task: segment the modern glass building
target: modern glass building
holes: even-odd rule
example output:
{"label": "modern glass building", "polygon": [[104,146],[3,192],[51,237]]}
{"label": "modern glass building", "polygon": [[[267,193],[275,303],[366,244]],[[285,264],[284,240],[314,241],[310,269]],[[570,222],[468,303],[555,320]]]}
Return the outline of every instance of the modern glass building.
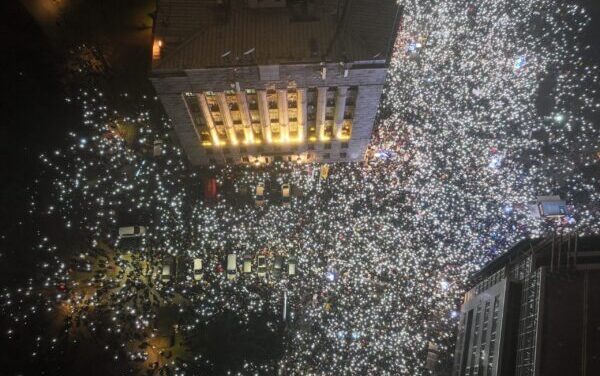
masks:
{"label": "modern glass building", "polygon": [[462,305],[454,363],[453,376],[523,376],[596,375],[600,374],[600,286],[600,237],[581,237],[571,234],[520,242],[508,252],[486,266],[473,279],[473,288],[466,294]]}

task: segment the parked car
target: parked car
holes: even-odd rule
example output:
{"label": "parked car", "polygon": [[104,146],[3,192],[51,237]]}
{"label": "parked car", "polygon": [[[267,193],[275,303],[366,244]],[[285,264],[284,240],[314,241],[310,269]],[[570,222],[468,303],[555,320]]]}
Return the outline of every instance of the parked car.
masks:
{"label": "parked car", "polygon": [[196,281],[198,281],[202,279],[202,260],[198,258],[195,258],[193,261],[193,279]]}
{"label": "parked car", "polygon": [[297,261],[295,257],[290,257],[288,260],[288,275],[291,276],[295,275],[296,273],[296,265]]}
{"label": "parked car", "polygon": [[291,187],[289,183],[285,183],[281,185],[282,195],[282,199],[284,204],[289,204],[290,200],[291,191]]}
{"label": "parked car", "polygon": [[263,182],[261,182],[257,184],[255,191],[255,201],[256,205],[261,206],[264,204],[265,196],[265,186]]}
{"label": "parked car", "polygon": [[237,277],[237,273],[236,256],[235,254],[229,254],[227,257],[227,279],[229,280],[233,280]]}
{"label": "parked car", "polygon": [[283,266],[283,257],[281,256],[275,256],[273,266],[273,279],[277,279],[281,278]]}
{"label": "parked car", "polygon": [[243,272],[246,273],[251,273],[252,271],[252,260],[250,256],[245,256],[243,260]]}
{"label": "parked car", "polygon": [[163,144],[162,140],[155,140],[153,144],[153,156],[156,157],[161,155],[162,153],[162,148]]}
{"label": "parked car", "polygon": [[257,258],[257,266],[258,276],[262,278],[266,277],[267,269],[267,263],[266,256],[260,254]]}
{"label": "parked car", "polygon": [[161,275],[161,279],[163,282],[167,282],[170,281],[171,277],[171,265],[169,264],[164,264],[162,267]]}
{"label": "parked car", "polygon": [[128,226],[124,227],[120,227],[119,230],[119,238],[126,238],[139,237],[144,236],[146,232],[146,228],[143,226]]}

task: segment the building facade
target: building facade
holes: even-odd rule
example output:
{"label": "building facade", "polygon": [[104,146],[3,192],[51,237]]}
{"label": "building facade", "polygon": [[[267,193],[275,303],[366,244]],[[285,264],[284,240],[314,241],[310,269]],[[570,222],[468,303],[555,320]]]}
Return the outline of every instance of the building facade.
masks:
{"label": "building facade", "polygon": [[578,237],[574,235],[565,236],[521,242],[508,252],[486,266],[473,279],[474,286],[465,296],[461,311],[453,371],[454,376],[521,376],[600,375],[600,337],[598,333],[600,327],[600,268],[600,237]]}
{"label": "building facade", "polygon": [[309,0],[220,1],[212,0],[161,0],[158,6],[154,32],[153,59],[151,80],[161,101],[172,121],[180,143],[193,165],[237,163],[267,164],[277,160],[300,162],[323,161],[356,161],[362,159],[369,141],[399,23],[400,9],[394,0],[313,1]]}

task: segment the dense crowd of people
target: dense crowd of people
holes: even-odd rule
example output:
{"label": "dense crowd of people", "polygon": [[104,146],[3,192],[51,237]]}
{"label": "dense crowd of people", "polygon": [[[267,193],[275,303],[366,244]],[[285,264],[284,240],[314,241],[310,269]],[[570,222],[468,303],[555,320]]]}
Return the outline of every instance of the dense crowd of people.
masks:
{"label": "dense crowd of people", "polygon": [[[555,231],[598,232],[598,132],[588,116],[599,106],[593,99],[596,71],[582,62],[578,34],[589,20],[582,9],[550,0],[484,1],[457,0],[437,1],[404,0],[404,19],[372,140],[363,162],[332,165],[326,177],[321,174],[321,164],[280,163],[259,167],[245,165],[195,169],[188,167],[184,155],[169,138],[170,124],[156,112],[157,98],[134,99],[136,111],[124,115],[111,110],[100,93],[92,89],[71,100],[82,104],[87,131],[72,135],[72,147],[41,156],[54,183],[53,204],[35,209],[89,236],[90,246],[113,245],[115,271],[94,294],[78,302],[80,306],[100,305],[107,315],[96,314],[85,325],[108,332],[126,344],[140,332],[150,335],[160,306],[177,306],[177,330],[188,345],[205,324],[227,311],[246,324],[259,314],[270,318],[271,330],[284,338],[282,356],[261,362],[247,361],[238,374],[332,375],[413,375],[429,373],[425,363],[427,347],[432,342],[450,359],[461,295],[468,286],[468,276],[520,239]],[[566,215],[558,221],[531,216],[528,203],[539,194],[559,194],[569,203]],[[147,227],[144,245],[128,254],[117,246],[117,227],[137,224]],[[195,374],[195,369],[211,369],[207,358],[190,346],[188,356],[169,363],[175,373]],[[53,287],[68,272],[57,256],[44,283]],[[555,83],[546,95],[553,104],[542,111],[537,104],[541,79]],[[276,256],[296,263],[295,273],[273,274]],[[159,279],[160,267],[176,258],[176,274],[168,281]],[[216,178],[219,193],[214,198],[203,196],[203,187],[210,178]],[[226,278],[227,255],[237,254],[236,278]],[[39,248],[57,253],[50,234],[41,234]],[[259,183],[266,184],[266,201],[259,206],[253,196]],[[257,256],[265,256],[269,270],[266,277],[257,276]],[[202,279],[194,281],[190,261],[202,259]],[[291,184],[291,202],[281,200],[281,184]],[[151,144],[160,139],[164,150],[154,157]],[[127,125],[136,130],[135,137],[125,137],[121,130]],[[251,272],[242,270],[242,260],[251,260]],[[4,306],[12,295],[3,293]]]}

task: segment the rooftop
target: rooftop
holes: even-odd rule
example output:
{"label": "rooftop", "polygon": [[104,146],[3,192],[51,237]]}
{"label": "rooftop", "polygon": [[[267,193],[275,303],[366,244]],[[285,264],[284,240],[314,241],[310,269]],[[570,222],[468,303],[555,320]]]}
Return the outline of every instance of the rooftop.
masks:
{"label": "rooftop", "polygon": [[161,41],[160,59],[154,59],[153,70],[174,70],[231,66],[280,64],[293,63],[386,61],[390,54],[399,24],[400,8],[395,0],[288,0],[286,7],[262,8],[250,8],[245,0],[160,0],[158,6],[154,33],[156,41]]}
{"label": "rooftop", "polygon": [[[508,251],[489,262],[476,272],[470,278],[470,284],[474,286],[480,281],[493,274],[507,265],[511,265],[532,253],[536,254],[547,253],[551,250],[553,241],[565,243],[570,242],[569,238],[566,234],[564,237],[555,237],[549,236],[545,238],[527,239],[523,239],[512,246]],[[600,256],[600,235],[591,235],[583,236],[577,236],[577,251],[582,262],[596,262],[595,256]],[[566,252],[566,245],[564,245]]]}

